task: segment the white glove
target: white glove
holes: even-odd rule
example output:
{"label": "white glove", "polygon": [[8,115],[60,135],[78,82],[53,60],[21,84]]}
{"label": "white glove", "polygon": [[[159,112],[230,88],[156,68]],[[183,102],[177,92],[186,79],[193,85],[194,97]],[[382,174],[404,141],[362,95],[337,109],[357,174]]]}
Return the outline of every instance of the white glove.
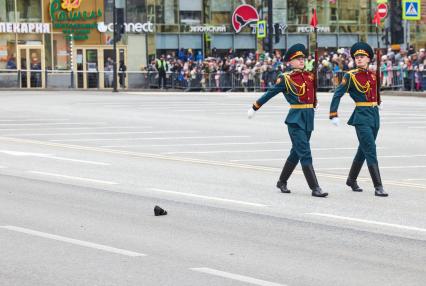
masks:
{"label": "white glove", "polygon": [[336,126],[339,126],[340,124],[340,119],[337,117],[335,117],[331,119],[331,123]]}
{"label": "white glove", "polygon": [[256,111],[251,107],[248,111],[247,113],[248,119],[252,119],[255,115],[255,113]]}
{"label": "white glove", "polygon": [[319,103],[317,103],[315,108],[313,109],[316,111],[318,111],[319,105]]}
{"label": "white glove", "polygon": [[383,102],[381,102],[380,105],[378,105],[379,110],[383,110]]}

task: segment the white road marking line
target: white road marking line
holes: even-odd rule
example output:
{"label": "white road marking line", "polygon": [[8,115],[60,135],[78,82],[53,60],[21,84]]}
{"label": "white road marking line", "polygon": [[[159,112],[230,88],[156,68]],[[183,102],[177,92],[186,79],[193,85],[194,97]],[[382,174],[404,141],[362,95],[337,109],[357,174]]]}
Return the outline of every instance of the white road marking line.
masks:
{"label": "white road marking line", "polygon": [[[138,152],[127,150],[110,149],[98,147],[67,144],[58,143],[46,141],[33,140],[17,138],[1,137],[0,135],[0,141],[12,142],[22,144],[30,144],[42,146],[56,147],[58,148],[94,152],[134,157],[139,158],[146,158],[178,162],[197,164],[201,165],[216,166],[240,169],[249,170],[253,170],[277,173],[281,171],[281,167],[270,167],[258,165],[242,164],[223,161],[207,160],[206,159],[168,156],[151,153]],[[392,185],[402,187],[409,187],[421,189],[426,189],[426,185],[410,183],[398,181],[386,181],[386,185]],[[317,173],[317,177],[336,179],[340,181],[347,179],[347,176],[343,175],[324,173]],[[294,171],[295,174],[303,175],[303,172]],[[370,180],[366,178],[363,180]]]}
{"label": "white road marking line", "polygon": [[74,162],[81,163],[96,165],[106,166],[110,166],[111,164],[103,162],[93,161],[86,160],[82,160],[70,158],[61,157],[53,156],[48,156],[47,158],[58,160]]}
{"label": "white road marking line", "polygon": [[178,130],[174,131],[143,131],[121,132],[94,132],[72,133],[43,133],[21,134],[4,134],[4,136],[68,136],[95,135],[117,135],[138,134],[152,134],[173,133],[195,133],[198,131],[181,131]]}
{"label": "white road marking line", "polygon": [[60,157],[49,154],[35,153],[24,152],[5,150],[0,150],[0,153],[2,153],[13,156],[18,156],[23,157],[27,156],[30,157],[36,157],[52,159],[65,161],[69,161],[83,163],[97,165],[101,165],[106,166],[111,165],[107,163],[92,161],[75,159],[71,158]]}
{"label": "white road marking line", "polygon": [[212,275],[234,280],[244,282],[255,285],[264,286],[287,286],[284,284],[280,284],[263,280],[258,279],[247,276],[240,275],[222,271],[210,268],[203,267],[201,268],[190,268],[190,270],[197,272],[199,272]]}
{"label": "white road marking line", "polygon": [[[191,137],[152,137],[130,138],[116,138],[88,139],[84,139],[84,141],[119,141],[129,139],[132,141],[137,140],[170,140],[191,139],[203,139],[224,138],[248,138],[251,136],[193,136]],[[65,140],[48,140],[51,142],[60,142],[77,141],[81,141],[79,140],[69,140],[63,139]],[[120,145],[118,146],[109,146],[112,147],[132,147],[135,145]]]}
{"label": "white road marking line", "polygon": [[[105,141],[126,140],[137,140],[146,139],[144,138],[134,138],[130,137],[126,138],[120,137],[122,138],[103,138],[83,139],[67,139],[55,140],[51,140],[49,141],[56,142],[81,142],[100,141]],[[136,132],[134,133],[143,134],[159,134],[186,133],[196,133],[199,131],[152,131],[148,132]],[[20,134],[16,135],[11,135],[14,136],[20,136]],[[70,135],[74,135],[72,134],[67,134]]]}
{"label": "white road marking line", "polygon": [[408,129],[425,129],[426,127],[426,126],[410,126],[412,127],[408,127]]}
{"label": "white road marking line", "polygon": [[382,222],[369,220],[353,218],[329,214],[319,213],[305,213],[308,215],[318,216],[331,218],[350,221],[363,223],[391,227],[402,229],[418,231],[422,232],[426,232],[426,229],[422,228],[401,225]]}
{"label": "white road marking line", "polygon": [[188,193],[179,192],[161,189],[155,188],[149,188],[150,191],[153,191],[163,193],[176,195],[183,196],[198,198],[222,202],[239,204],[244,205],[259,207],[266,207],[267,205],[242,201],[213,197]]}
{"label": "white road marking line", "polygon": [[78,130],[97,129],[95,130],[102,129],[151,129],[154,127],[148,126],[141,126],[143,127],[135,126],[96,126],[92,127],[69,127],[71,128],[65,127],[61,127],[41,128],[36,128],[38,129],[30,128],[6,128],[0,129],[0,131],[21,131],[48,130]]}
{"label": "white road marking line", "polygon": [[6,124],[0,123],[0,126],[38,126],[55,125],[90,125],[102,124],[104,125],[108,123],[104,122],[84,122],[80,123],[72,122],[68,122],[66,123],[20,123],[16,124],[8,123]]}
{"label": "white road marking line", "polygon": [[126,250],[112,247],[104,245],[75,239],[61,236],[37,231],[29,229],[13,226],[0,226],[0,228],[9,230],[30,235],[49,239],[68,243],[85,247],[91,248],[108,252],[128,256],[132,257],[136,257],[147,256],[144,254],[140,253]]}
{"label": "white road marking line", "polygon": [[29,173],[42,175],[47,176],[55,177],[60,178],[83,181],[95,183],[111,185],[116,185],[119,183],[109,181],[99,180],[86,178],[71,176],[53,173],[36,171],[28,171]]}
{"label": "white road marking line", "polygon": [[283,144],[290,143],[292,142],[278,141],[265,141],[263,142],[229,142],[209,143],[199,143],[179,144],[162,144],[142,145],[138,145],[138,147],[176,147],[195,146],[215,146],[236,145],[251,145],[272,144]]}
{"label": "white road marking line", "polygon": [[389,121],[381,121],[382,124],[425,124],[426,122],[426,121],[393,121],[395,122]]}
{"label": "white road marking line", "polygon": [[[192,151],[172,152],[165,152],[161,154],[204,154],[225,153],[250,153],[271,152],[279,152],[288,151],[291,149],[266,149],[264,150],[227,150],[207,151]],[[357,150],[357,148],[345,147],[341,147],[343,148],[311,148],[312,151],[319,151],[338,150]]]}
{"label": "white road marking line", "polygon": [[426,179],[422,178],[423,179],[403,179],[403,181],[426,181]]}
{"label": "white road marking line", "polygon": [[[280,161],[285,160],[282,158],[264,158],[260,159],[251,159],[231,160],[228,161],[232,162],[255,162],[260,161],[258,162],[267,161]],[[379,158],[409,158],[426,157],[426,155],[422,154],[423,155],[380,155]],[[317,157],[313,156],[313,160],[326,160],[347,159],[352,159],[355,157],[353,156],[349,156],[329,157]]]}
{"label": "white road marking line", "polygon": [[46,122],[53,121],[68,121],[71,119],[40,119],[34,118],[32,119],[28,118],[26,119],[0,119],[0,122],[11,122],[18,121],[22,122],[39,121],[48,121]]}
{"label": "white road marking line", "polygon": [[[414,166],[381,166],[378,168],[383,169],[401,169],[422,168],[426,168],[426,165],[418,165]],[[329,170],[348,170],[351,168],[347,167],[337,167],[333,168],[321,168],[317,169],[320,171]]]}

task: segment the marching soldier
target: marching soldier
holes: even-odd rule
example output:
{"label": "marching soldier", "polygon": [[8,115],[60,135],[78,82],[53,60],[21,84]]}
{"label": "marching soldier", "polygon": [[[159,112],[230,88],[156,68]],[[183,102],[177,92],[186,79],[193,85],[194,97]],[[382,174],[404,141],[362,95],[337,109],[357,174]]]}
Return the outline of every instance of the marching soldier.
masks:
{"label": "marching soldier", "polygon": [[248,117],[252,118],[258,109],[273,97],[282,92],[290,105],[290,110],[285,121],[288,127],[289,134],[292,142],[292,148],[280,176],[276,186],[284,193],[291,193],[287,186],[287,182],[298,163],[300,161],[304,175],[312,192],[312,196],[319,197],[325,197],[329,194],[324,192],[320,189],[312,163],[311,149],[309,143],[314,126],[314,108],[317,104],[314,85],[314,74],[310,72],[304,71],[306,52],[305,46],[301,44],[296,44],[288,49],[284,59],[285,61],[290,63],[293,71],[279,75],[275,85],[271,88],[255,102],[248,112]]}
{"label": "marching soldier", "polygon": [[383,188],[377,158],[375,141],[380,127],[379,106],[381,102],[380,97],[377,91],[377,83],[381,80],[376,78],[376,75],[368,70],[369,63],[375,57],[372,48],[366,43],[360,42],[353,45],[351,49],[351,55],[355,62],[357,68],[350,71],[345,74],[341,83],[335,91],[331,104],[329,117],[334,125],[338,126],[340,121],[337,112],[341,97],[347,92],[355,102],[355,109],[347,124],[355,127],[359,143],[359,146],[351,167],[346,184],[355,192],[363,192],[357,183],[357,178],[364,162],[366,159],[368,167],[374,186],[376,196],[387,197],[388,195]]}

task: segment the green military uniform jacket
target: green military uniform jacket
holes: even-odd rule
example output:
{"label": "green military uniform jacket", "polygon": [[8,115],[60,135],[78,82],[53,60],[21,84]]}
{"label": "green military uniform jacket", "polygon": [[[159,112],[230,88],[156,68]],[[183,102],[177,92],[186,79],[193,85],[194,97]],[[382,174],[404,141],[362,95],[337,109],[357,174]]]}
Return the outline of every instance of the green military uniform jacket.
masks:
{"label": "green military uniform jacket", "polygon": [[271,88],[253,104],[253,108],[257,110],[272,98],[282,92],[285,98],[290,105],[290,109],[285,121],[286,124],[296,126],[304,130],[311,131],[314,129],[314,106],[316,106],[316,100],[314,88],[314,75],[310,72],[299,70],[294,70],[288,73],[281,74],[278,78],[275,85]]}
{"label": "green military uniform jacket", "polygon": [[348,122],[349,125],[365,125],[377,128],[379,128],[380,124],[379,111],[376,105],[380,104],[380,99],[377,95],[376,82],[376,77],[374,73],[364,69],[357,68],[350,71],[345,74],[340,85],[336,89],[333,96],[330,108],[330,119],[338,116],[338,109],[341,98],[345,93],[349,93],[350,97],[354,100],[356,106]]}

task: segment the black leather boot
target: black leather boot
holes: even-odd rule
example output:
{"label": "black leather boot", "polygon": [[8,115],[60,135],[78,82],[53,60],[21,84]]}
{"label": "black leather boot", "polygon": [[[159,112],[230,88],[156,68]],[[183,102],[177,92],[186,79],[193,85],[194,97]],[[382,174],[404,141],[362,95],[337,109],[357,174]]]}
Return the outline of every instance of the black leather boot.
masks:
{"label": "black leather boot", "polygon": [[297,162],[296,164],[287,160],[284,166],[279,179],[276,186],[280,189],[282,193],[291,193],[291,192],[287,187],[287,182],[292,173],[293,172],[297,165]]}
{"label": "black leather boot", "polygon": [[375,189],[375,196],[386,197],[389,195],[384,191],[382,184],[379,168],[377,164],[375,165],[368,166],[369,170]]}
{"label": "black leather boot", "polygon": [[322,192],[321,188],[319,186],[314,170],[312,165],[305,165],[307,166],[302,166],[302,169],[309,186],[312,191],[312,196],[317,197],[325,197],[329,194],[328,193]]}
{"label": "black leather boot", "polygon": [[363,191],[358,185],[356,180],[359,174],[363,164],[363,162],[361,162],[353,161],[348,177],[346,183],[347,186],[351,187],[352,191],[357,192],[361,192]]}

